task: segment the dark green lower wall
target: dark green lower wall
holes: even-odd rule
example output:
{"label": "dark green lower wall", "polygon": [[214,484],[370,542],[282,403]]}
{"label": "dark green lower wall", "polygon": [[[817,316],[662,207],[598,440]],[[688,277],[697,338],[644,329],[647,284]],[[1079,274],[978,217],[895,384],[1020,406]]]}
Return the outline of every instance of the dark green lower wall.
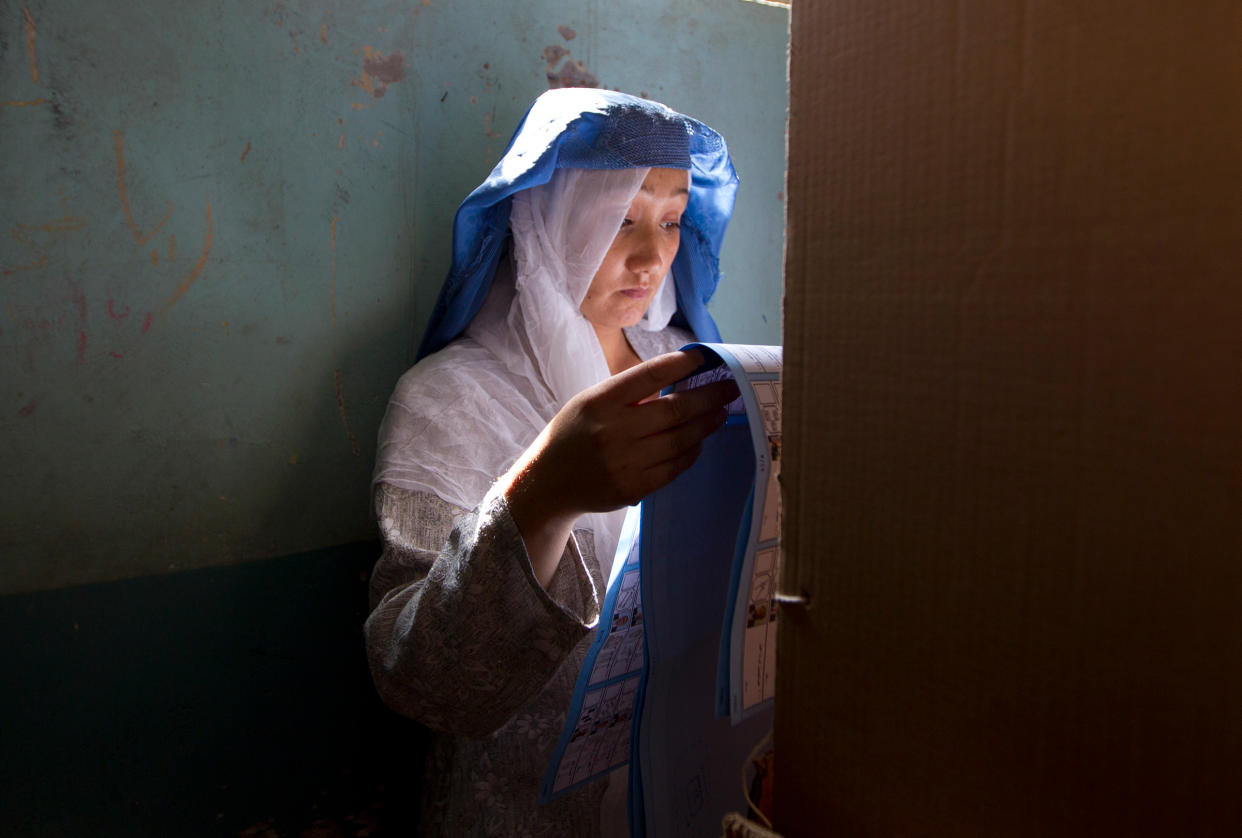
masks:
{"label": "dark green lower wall", "polygon": [[0,598],[0,804],[0,834],[7,836],[85,836],[302,835],[334,836],[412,834],[425,733],[385,708],[375,696],[366,667],[361,630],[366,611],[366,578],[379,550],[375,543],[360,544],[242,565]]}

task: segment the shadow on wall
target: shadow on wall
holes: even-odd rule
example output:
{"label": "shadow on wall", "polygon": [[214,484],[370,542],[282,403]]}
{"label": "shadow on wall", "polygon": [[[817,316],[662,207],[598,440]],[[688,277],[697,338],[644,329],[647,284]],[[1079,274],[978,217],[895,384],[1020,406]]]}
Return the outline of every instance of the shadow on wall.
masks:
{"label": "shadow on wall", "polygon": [[0,598],[0,666],[17,689],[0,691],[5,743],[0,771],[0,835],[180,836],[241,835],[262,838],[286,835],[344,836],[413,835],[425,740],[421,728],[386,709],[377,698],[366,667],[361,628],[366,612],[366,586],[379,545],[368,541],[340,548],[236,566]]}

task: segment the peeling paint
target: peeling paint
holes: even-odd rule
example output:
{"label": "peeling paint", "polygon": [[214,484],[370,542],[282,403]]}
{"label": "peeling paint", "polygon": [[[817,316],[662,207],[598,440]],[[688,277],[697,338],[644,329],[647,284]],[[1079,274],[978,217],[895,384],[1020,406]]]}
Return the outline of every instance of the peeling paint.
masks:
{"label": "peeling paint", "polygon": [[568,26],[560,25],[558,29],[559,34],[567,41],[573,40],[577,35],[577,31]]}
{"label": "peeling paint", "polygon": [[596,88],[601,87],[598,78],[588,70],[583,62],[574,60],[570,51],[559,44],[544,46],[543,56],[547,66],[546,75],[550,89],[575,87],[587,87]]}
{"label": "peeling paint", "polygon": [[396,51],[386,56],[369,46],[364,46],[362,50],[363,58],[363,70],[361,76],[350,81],[352,85],[361,88],[371,94],[373,98],[382,98],[390,85],[401,81],[405,75],[405,60],[402,52]]}
{"label": "peeling paint", "polygon": [[35,411],[38,405],[38,401],[35,399],[31,399],[28,403],[17,411],[17,415],[22,418],[26,418],[32,415]]}
{"label": "peeling paint", "polygon": [[251,142],[248,141],[240,157],[240,162],[244,162],[251,149]]}
{"label": "peeling paint", "polygon": [[571,59],[565,62],[558,72],[548,71],[547,76],[550,89],[578,87],[596,88],[600,86],[598,78],[588,71],[583,63]]}
{"label": "peeling paint", "polygon": [[546,46],[543,51],[544,59],[549,64],[549,69],[564,57],[569,54],[569,50],[558,44]]}

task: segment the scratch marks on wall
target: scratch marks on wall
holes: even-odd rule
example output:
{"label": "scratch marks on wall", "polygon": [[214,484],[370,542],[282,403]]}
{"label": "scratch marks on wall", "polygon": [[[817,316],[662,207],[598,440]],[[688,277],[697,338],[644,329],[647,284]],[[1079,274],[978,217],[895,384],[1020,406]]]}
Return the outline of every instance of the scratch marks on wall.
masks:
{"label": "scratch marks on wall", "polygon": [[106,309],[109,316],[114,320],[125,320],[130,314],[130,308],[126,305],[123,310],[118,313],[115,309],[115,302],[110,296],[107,300]]}
{"label": "scratch marks on wall", "polygon": [[[124,133],[118,129],[113,132],[116,167],[116,181],[118,194],[126,222],[137,245],[142,246],[152,239],[172,216],[174,205],[171,199],[164,215],[149,232],[143,232],[138,225],[131,207],[127,191]],[[155,311],[147,315],[142,331],[146,332],[151,324],[152,314],[165,312],[185,294],[198,278],[206,264],[213,243],[214,233],[214,222],[209,195],[205,200],[206,229],[203,248],[197,262],[166,301]],[[176,234],[170,234],[167,249],[169,262],[174,261],[176,256]],[[152,249],[151,260],[153,265],[159,265],[159,249]],[[249,141],[241,156],[242,162],[251,149]]]}
{"label": "scratch marks on wall", "polygon": [[160,313],[165,312],[185,294],[198,277],[205,265],[211,250],[214,234],[214,228],[211,203],[209,196],[206,200],[206,231],[204,243],[200,256],[193,268],[170,297],[165,302],[160,309]]}
{"label": "scratch marks on wall", "polygon": [[251,142],[248,141],[240,156],[240,162],[244,162],[251,149]]}
{"label": "scratch marks on wall", "polygon": [[165,214],[149,233],[144,233],[139,229],[130,206],[125,178],[126,168],[124,153],[124,133],[117,129],[114,133],[114,146],[117,172],[116,179],[118,192],[127,223],[138,245],[143,245],[153,237],[171,216],[174,208],[170,200]]}
{"label": "scratch marks on wall", "polygon": [[31,399],[29,402],[17,411],[17,416],[21,418],[27,418],[34,413],[38,405],[38,399]]}
{"label": "scratch marks on wall", "polygon": [[401,81],[405,75],[405,59],[402,52],[396,50],[387,56],[370,46],[363,46],[361,53],[363,57],[363,67],[360,76],[351,80],[351,85],[365,90],[375,99],[382,98],[386,93],[389,86]]}
{"label": "scratch marks on wall", "polygon": [[493,108],[484,114],[484,136],[490,139],[502,136],[500,133],[493,130],[493,122],[495,115],[495,105]]}
{"label": "scratch marks on wall", "polygon": [[17,224],[11,229],[10,234],[29,255],[30,261],[15,265],[4,265],[1,270],[4,276],[24,271],[43,269],[47,264],[50,248],[62,240],[65,234],[83,229],[87,226],[84,219],[66,214],[62,217],[35,225]]}
{"label": "scratch marks on wall", "polygon": [[360,448],[356,436],[350,427],[347,414],[344,396],[343,381],[340,369],[333,369],[333,375],[335,392],[338,411],[354,456],[360,456]]}
{"label": "scratch marks on wall", "polygon": [[45,98],[30,100],[11,100],[0,102],[0,106],[5,107],[28,107],[46,104],[51,101]]}
{"label": "scratch marks on wall", "polygon": [[24,38],[30,76],[32,81],[38,85],[40,76],[37,58],[37,24],[28,7],[23,7]]}
{"label": "scratch marks on wall", "polygon": [[[334,211],[330,224],[330,305],[332,336],[332,353],[334,364],[339,364],[335,333],[336,323],[336,238],[339,215]],[[349,423],[344,394],[343,378],[339,367],[333,370],[334,391],[338,412],[354,457],[360,455],[360,448],[356,437]]]}
{"label": "scratch marks on wall", "polygon": [[[337,230],[339,218],[338,206],[334,206],[329,227],[330,267],[330,306],[332,357],[334,366],[333,381],[337,411],[345,431],[352,453],[355,457],[360,456],[360,446],[349,422],[345,398],[343,377],[339,365],[339,356],[336,337],[337,314],[336,298],[337,276],[336,252]],[[337,186],[338,200],[348,204],[349,194]]]}
{"label": "scratch marks on wall", "polygon": [[[24,349],[26,371],[33,376],[36,372],[36,350],[52,347],[57,344],[64,346],[71,345],[74,363],[79,366],[86,360],[88,344],[88,299],[81,284],[71,279],[64,278],[59,281],[46,282],[43,287],[44,295],[39,301],[25,303],[9,302],[6,307],[9,318],[23,337],[5,342],[6,348]],[[72,343],[60,342],[71,337]]]}
{"label": "scratch marks on wall", "polygon": [[331,219],[330,228],[330,250],[331,254],[330,263],[330,273],[331,277],[330,294],[330,299],[331,321],[335,325],[336,317],[336,261],[335,257],[336,243],[336,232],[338,219],[338,215],[334,213]]}
{"label": "scratch marks on wall", "polygon": [[75,359],[76,363],[80,364],[84,361],[87,344],[87,334],[86,330],[87,320],[87,304],[85,295],[80,286],[71,282],[71,292],[73,307],[77,316],[78,324],[78,329]]}

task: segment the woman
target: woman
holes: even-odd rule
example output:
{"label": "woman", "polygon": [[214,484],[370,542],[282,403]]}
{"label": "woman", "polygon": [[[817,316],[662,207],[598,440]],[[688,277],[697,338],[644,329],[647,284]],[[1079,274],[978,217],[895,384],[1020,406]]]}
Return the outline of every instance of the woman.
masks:
{"label": "woman", "polygon": [[423,834],[589,835],[625,829],[624,771],[538,807],[537,788],[562,727],[572,689],[598,617],[624,510],[692,464],[702,439],[724,422],[724,405],[737,395],[731,382],[655,399],[660,389],[696,369],[698,354],[673,352],[688,341],[720,339],[705,306],[718,281],[717,257],[738,184],[725,144],[712,129],[653,102],[606,91],[562,88],[536,99],[492,175],[464,201],[455,219],[453,263],[415,366],[400,379],[380,430],[374,500],[385,550],[372,577],[372,612],[366,624],[368,654],[377,689],[390,706],[437,731],[424,787]]}

